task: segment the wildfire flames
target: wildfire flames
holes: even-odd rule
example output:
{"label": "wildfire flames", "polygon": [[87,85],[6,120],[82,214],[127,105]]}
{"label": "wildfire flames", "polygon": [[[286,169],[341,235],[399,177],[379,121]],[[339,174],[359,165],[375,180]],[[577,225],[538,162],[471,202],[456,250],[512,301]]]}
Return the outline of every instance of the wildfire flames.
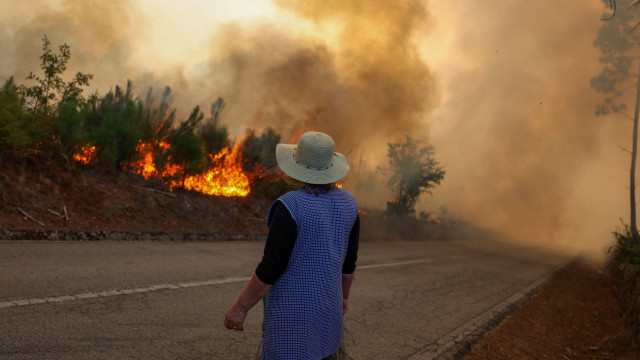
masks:
{"label": "wildfire flames", "polygon": [[[247,196],[250,190],[248,177],[243,173],[238,152],[238,144],[231,149],[227,148],[222,149],[218,154],[210,155],[210,161],[213,167],[203,174],[186,177],[184,183],[184,188],[201,192],[209,195],[236,196]],[[181,184],[178,180],[171,183],[172,188]]]}
{"label": "wildfire flames", "polygon": [[[194,175],[188,175],[183,179],[184,168],[180,165],[171,162],[171,158],[162,169],[157,169],[153,159],[159,150],[166,151],[170,146],[167,142],[161,141],[155,149],[152,143],[140,142],[136,148],[140,159],[127,166],[126,170],[142,176],[146,179],[153,177],[168,179],[170,188],[182,187],[189,190],[193,190],[210,195],[231,197],[236,196],[246,197],[250,192],[249,177],[243,172],[241,159],[238,144],[231,148],[225,147],[218,154],[209,154],[209,168],[205,173]],[[84,164],[97,164],[96,148],[92,146],[84,146],[73,156],[74,160]]]}
{"label": "wildfire flames", "polygon": [[86,165],[91,165],[97,163],[97,156],[96,147],[87,145],[81,148],[78,152],[73,155],[73,159],[76,161]]}

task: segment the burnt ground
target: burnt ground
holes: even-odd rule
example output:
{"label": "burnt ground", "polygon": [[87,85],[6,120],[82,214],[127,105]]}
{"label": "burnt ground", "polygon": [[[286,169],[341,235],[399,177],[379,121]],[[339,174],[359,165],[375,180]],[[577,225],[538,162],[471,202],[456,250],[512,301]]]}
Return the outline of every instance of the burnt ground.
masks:
{"label": "burnt ground", "polygon": [[[0,168],[0,238],[7,239],[54,232],[66,234],[98,233],[97,240],[109,233],[175,235],[191,234],[202,240],[262,239],[266,235],[265,216],[273,198],[252,194],[244,198],[230,198],[207,196],[196,192],[179,190],[171,193],[161,182],[146,180],[136,175],[93,169],[60,170],[57,166],[39,166],[3,163]],[[624,328],[620,307],[613,297],[611,281],[606,271],[577,261],[560,271],[532,299],[492,330],[461,359],[467,360],[486,359],[632,359],[630,333]],[[446,224],[363,213],[361,217],[361,237],[362,241],[379,240],[448,240],[450,227]]]}

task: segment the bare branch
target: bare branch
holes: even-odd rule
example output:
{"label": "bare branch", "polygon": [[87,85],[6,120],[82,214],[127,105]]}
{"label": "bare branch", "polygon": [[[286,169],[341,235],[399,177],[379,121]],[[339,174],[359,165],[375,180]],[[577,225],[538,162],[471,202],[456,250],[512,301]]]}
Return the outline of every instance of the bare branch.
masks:
{"label": "bare branch", "polygon": [[622,146],[618,145],[618,146],[620,149],[620,150],[629,154],[631,154],[631,151]]}
{"label": "bare branch", "polygon": [[610,7],[613,11],[612,15],[608,18],[603,18],[600,20],[606,21],[610,20],[614,18],[616,13],[616,0],[610,0],[609,3],[610,3]]}
{"label": "bare branch", "polygon": [[48,208],[47,211],[58,217],[64,217],[64,215],[57,212],[53,210]]}
{"label": "bare branch", "polygon": [[41,222],[35,219],[30,215],[19,207],[16,207],[21,213],[31,220],[37,223],[43,227],[45,227],[45,225]]}
{"label": "bare branch", "polygon": [[137,188],[151,192],[160,194],[165,195],[171,197],[177,197],[175,194],[169,193],[162,191],[150,188],[141,187],[139,186],[134,186]]}

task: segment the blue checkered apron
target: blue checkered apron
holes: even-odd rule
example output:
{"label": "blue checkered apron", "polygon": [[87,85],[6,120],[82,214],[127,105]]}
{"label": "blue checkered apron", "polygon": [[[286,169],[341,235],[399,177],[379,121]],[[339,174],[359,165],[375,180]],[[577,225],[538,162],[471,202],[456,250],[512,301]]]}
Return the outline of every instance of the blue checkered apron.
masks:
{"label": "blue checkered apron", "polygon": [[[352,195],[340,188],[335,188],[328,193],[317,196],[301,190],[290,192],[277,199],[284,204],[296,222],[297,230],[297,238],[286,270],[274,284],[264,298],[263,344],[262,359],[301,359],[308,360],[321,359],[338,351],[343,336],[342,295],[342,267],[347,251],[349,235],[358,214],[357,204]],[[270,225],[274,210],[273,204],[266,223]]]}

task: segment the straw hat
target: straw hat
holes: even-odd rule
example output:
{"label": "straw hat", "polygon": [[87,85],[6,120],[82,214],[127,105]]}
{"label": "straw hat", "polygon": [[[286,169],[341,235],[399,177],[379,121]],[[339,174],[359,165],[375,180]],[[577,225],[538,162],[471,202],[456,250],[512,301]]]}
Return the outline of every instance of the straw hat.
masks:
{"label": "straw hat", "polygon": [[297,145],[291,144],[278,144],[276,147],[276,154],[277,162],[282,171],[292,178],[310,184],[326,184],[333,183],[343,178],[349,170],[346,158],[341,154],[334,152],[335,146],[333,139],[329,135],[319,132],[306,132],[299,139]]}

